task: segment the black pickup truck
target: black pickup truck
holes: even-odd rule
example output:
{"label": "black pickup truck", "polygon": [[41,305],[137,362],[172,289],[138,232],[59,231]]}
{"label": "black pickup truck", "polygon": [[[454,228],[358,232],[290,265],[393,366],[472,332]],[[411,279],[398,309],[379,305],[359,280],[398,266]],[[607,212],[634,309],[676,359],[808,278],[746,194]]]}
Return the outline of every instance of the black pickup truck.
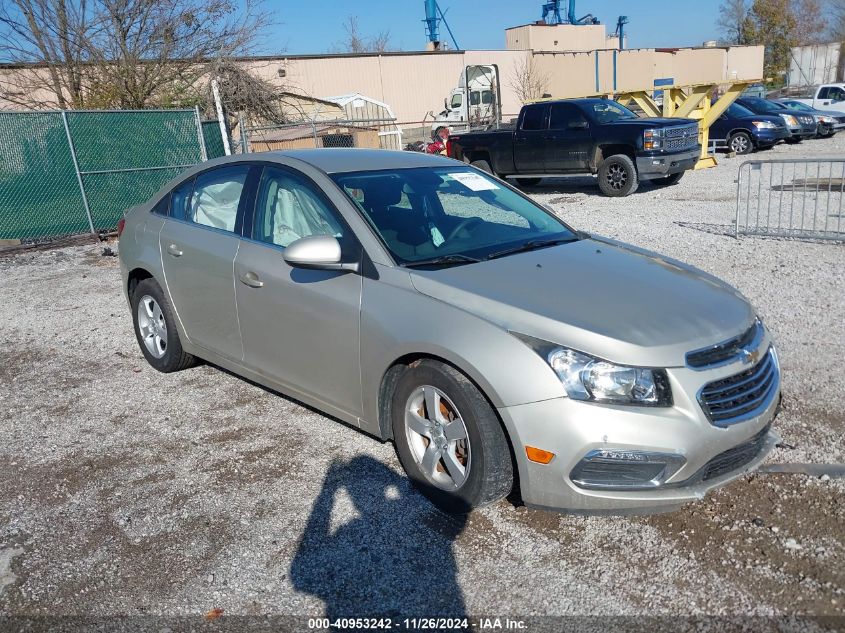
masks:
{"label": "black pickup truck", "polygon": [[447,144],[448,155],[503,178],[514,178],[523,186],[535,185],[545,176],[585,173],[597,174],[600,191],[609,196],[625,196],[635,192],[640,181],[650,181],[654,184],[671,185],[679,181],[685,171],[692,168],[700,156],[697,124],[694,120],[679,118],[641,118],[617,102],[609,99],[574,99],[534,103],[523,107],[516,122],[516,128],[458,134],[450,137]]}

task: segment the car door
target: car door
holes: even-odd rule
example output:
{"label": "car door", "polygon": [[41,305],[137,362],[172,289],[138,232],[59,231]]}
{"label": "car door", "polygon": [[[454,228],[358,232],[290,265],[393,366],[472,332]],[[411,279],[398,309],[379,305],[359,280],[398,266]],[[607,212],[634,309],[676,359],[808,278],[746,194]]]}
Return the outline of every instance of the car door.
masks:
{"label": "car door", "polygon": [[515,166],[517,173],[528,174],[545,173],[545,139],[549,108],[548,104],[541,103],[525,106],[522,111],[521,118],[513,137],[513,152]]}
{"label": "car door", "polygon": [[172,192],[170,215],[163,225],[160,234],[160,248],[166,284],[173,304],[188,339],[195,345],[239,362],[243,356],[234,289],[233,266],[240,240],[238,235],[244,191],[250,166],[242,164],[217,167],[201,173]]}
{"label": "car door", "polygon": [[313,235],[336,235],[347,252],[356,248],[357,242],[335,208],[315,183],[297,170],[275,165],[265,165],[259,182],[252,221],[247,223],[234,265],[236,294],[244,351],[244,364],[272,380],[357,417],[361,415],[361,383],[359,361],[359,327],[362,278],[356,273],[296,268],[289,266],[283,259],[284,249],[297,239]]}
{"label": "car door", "polygon": [[550,173],[572,171],[584,171],[588,169],[589,155],[592,144],[592,137],[588,121],[582,112],[573,104],[561,103],[553,103],[550,108],[548,131],[545,136],[545,171]]}

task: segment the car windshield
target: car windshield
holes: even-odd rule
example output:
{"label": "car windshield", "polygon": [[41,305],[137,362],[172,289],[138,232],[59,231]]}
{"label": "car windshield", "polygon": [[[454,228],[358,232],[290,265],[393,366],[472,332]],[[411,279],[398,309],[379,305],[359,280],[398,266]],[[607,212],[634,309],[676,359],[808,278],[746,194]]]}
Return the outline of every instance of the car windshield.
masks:
{"label": "car windshield", "polygon": [[578,239],[575,232],[546,210],[487,175],[473,169],[457,164],[449,167],[402,169],[335,174],[331,177],[349,197],[379,236],[398,264],[411,266],[429,263],[433,266],[460,264]]}
{"label": "car windshield", "polygon": [[759,98],[744,99],[744,101],[750,108],[754,108],[756,111],[775,114],[780,114],[786,108],[780,104]]}
{"label": "car windshield", "polygon": [[635,113],[618,103],[611,100],[598,100],[588,103],[586,106],[588,112],[595,121],[599,123],[607,123],[622,119],[638,118]]}
{"label": "car windshield", "polygon": [[791,101],[783,102],[788,108],[797,110],[810,111],[814,109],[808,105],[801,102]]}
{"label": "car windshield", "polygon": [[741,117],[752,116],[755,114],[753,112],[739,104],[734,103],[729,106],[727,110],[727,114],[732,117]]}

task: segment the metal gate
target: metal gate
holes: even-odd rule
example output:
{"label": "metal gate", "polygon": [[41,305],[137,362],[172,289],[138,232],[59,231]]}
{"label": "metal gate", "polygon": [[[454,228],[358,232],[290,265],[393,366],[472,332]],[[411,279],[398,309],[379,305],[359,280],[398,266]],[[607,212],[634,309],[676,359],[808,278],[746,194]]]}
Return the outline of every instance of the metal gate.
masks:
{"label": "metal gate", "polygon": [[845,194],[845,158],[826,158],[822,159],[799,159],[749,160],[741,164],[738,172],[735,235],[763,236],[845,241]]}

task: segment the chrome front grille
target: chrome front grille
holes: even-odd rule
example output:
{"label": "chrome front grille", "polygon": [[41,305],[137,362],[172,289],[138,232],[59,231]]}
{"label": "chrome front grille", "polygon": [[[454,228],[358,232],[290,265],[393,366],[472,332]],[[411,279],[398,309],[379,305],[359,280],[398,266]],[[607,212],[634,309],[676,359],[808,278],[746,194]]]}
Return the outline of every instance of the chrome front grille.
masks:
{"label": "chrome front grille", "polygon": [[707,369],[738,360],[740,355],[744,355],[744,350],[756,349],[762,340],[764,332],[762,324],[759,320],[755,320],[751,327],[740,335],[717,344],[690,352],[686,354],[687,365],[696,369]]}
{"label": "chrome front grille", "polygon": [[671,127],[664,130],[664,148],[667,150],[680,150],[692,147],[696,145],[698,141],[698,124],[691,124],[691,125]]}
{"label": "chrome front grille", "polygon": [[815,120],[812,116],[808,115],[798,115],[797,117],[800,122],[805,125],[810,125],[814,123],[815,123]]}
{"label": "chrome front grille", "polygon": [[770,346],[757,364],[741,373],[711,382],[704,386],[699,395],[699,402],[708,418],[715,426],[726,426],[741,422],[757,415],[769,404],[777,391],[779,380],[779,373],[774,350]]}

